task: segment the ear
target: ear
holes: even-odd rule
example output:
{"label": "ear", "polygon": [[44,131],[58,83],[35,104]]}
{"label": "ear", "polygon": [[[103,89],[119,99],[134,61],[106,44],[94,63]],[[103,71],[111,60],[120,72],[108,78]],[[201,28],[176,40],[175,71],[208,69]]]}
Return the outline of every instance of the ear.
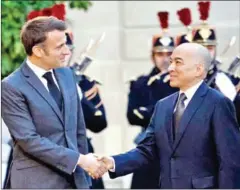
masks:
{"label": "ear", "polygon": [[36,45],[34,47],[33,45],[32,51],[34,55],[40,58],[41,57],[44,55],[44,51],[43,50],[40,46]]}
{"label": "ear", "polygon": [[196,72],[196,76],[199,77],[203,75],[205,68],[204,69],[204,64],[200,63],[198,64],[197,65]]}

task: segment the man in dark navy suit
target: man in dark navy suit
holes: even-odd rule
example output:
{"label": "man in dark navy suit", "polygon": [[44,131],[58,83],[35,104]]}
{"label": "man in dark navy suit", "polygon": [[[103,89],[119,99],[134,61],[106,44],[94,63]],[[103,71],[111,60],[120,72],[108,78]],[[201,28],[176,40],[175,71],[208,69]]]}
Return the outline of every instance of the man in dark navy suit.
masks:
{"label": "man in dark navy suit", "polygon": [[[178,90],[177,88],[172,88],[169,83],[169,75],[168,70],[169,62],[169,58],[174,48],[174,39],[167,31],[166,25],[161,29],[165,29],[161,33],[154,35],[152,39],[152,47],[151,56],[154,66],[149,74],[141,76],[135,81],[131,81],[130,85],[130,89],[128,97],[127,119],[132,126],[139,126],[143,129],[136,137],[134,142],[137,144],[140,142],[149,123],[154,110],[154,107],[158,100],[162,99]],[[159,170],[158,162],[155,162],[135,172],[134,173],[132,178],[131,189],[154,189],[158,188]],[[163,21],[163,18],[168,21],[167,17],[164,17],[169,12],[159,12],[158,15],[160,21]],[[148,174],[146,179],[146,173]]]}
{"label": "man in dark navy suit", "polygon": [[217,91],[207,86],[204,81],[211,62],[211,57],[207,49],[199,44],[191,43],[185,43],[175,48],[171,57],[169,69],[171,86],[180,88],[180,91],[161,100],[157,104],[150,123],[146,131],[144,139],[140,142],[136,148],[126,153],[110,157],[99,157],[99,160],[103,160],[108,166],[111,178],[122,176],[133,172],[153,161],[157,160],[160,165],[160,171],[159,184],[160,188],[183,188],[187,189],[192,188],[240,188],[240,131],[237,123],[235,109],[233,103],[226,97]]}

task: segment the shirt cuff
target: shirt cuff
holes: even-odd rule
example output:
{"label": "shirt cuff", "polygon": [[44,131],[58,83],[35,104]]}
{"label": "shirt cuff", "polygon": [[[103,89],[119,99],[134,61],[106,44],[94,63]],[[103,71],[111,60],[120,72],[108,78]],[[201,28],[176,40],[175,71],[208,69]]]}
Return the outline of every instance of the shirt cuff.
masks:
{"label": "shirt cuff", "polygon": [[80,160],[80,153],[79,155],[78,162],[76,164],[74,168],[73,173],[75,172],[76,168],[77,167]]}
{"label": "shirt cuff", "polygon": [[111,159],[113,164],[113,168],[108,170],[111,172],[115,172],[115,161],[113,157],[109,157],[109,159]]}

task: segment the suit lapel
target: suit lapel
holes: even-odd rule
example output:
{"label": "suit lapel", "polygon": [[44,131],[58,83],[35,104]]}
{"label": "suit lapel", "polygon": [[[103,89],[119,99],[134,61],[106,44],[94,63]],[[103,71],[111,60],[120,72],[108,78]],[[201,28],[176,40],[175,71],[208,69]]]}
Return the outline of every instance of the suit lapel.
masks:
{"label": "suit lapel", "polygon": [[64,73],[62,69],[60,67],[59,69],[55,69],[54,72],[55,76],[60,88],[63,98],[63,105],[64,105],[63,107],[64,113],[63,112],[64,117],[64,121],[65,125],[64,124],[65,128],[67,125],[65,124],[69,121],[67,121],[68,117],[67,116],[70,112],[70,103],[68,102],[70,98],[68,88],[69,90],[69,86],[68,83],[67,78]]}
{"label": "suit lapel", "polygon": [[26,80],[43,98],[51,107],[58,117],[62,123],[63,125],[63,118],[59,108],[58,107],[58,106],[47,90],[39,79],[34,73],[28,66],[26,63],[27,62],[24,62],[21,68],[22,72],[26,78]]}
{"label": "suit lapel", "polygon": [[178,96],[179,93],[175,93],[171,98],[169,101],[166,116],[167,116],[166,121],[165,129],[166,129],[168,136],[169,143],[171,148],[173,148],[173,124],[172,126],[173,120],[173,113],[175,106]]}
{"label": "suit lapel", "polygon": [[179,126],[178,130],[177,128],[176,137],[173,146],[173,151],[175,150],[178,145],[180,141],[183,136],[184,132],[185,132],[190,121],[193,116],[202,103],[204,95],[207,93],[208,89],[207,85],[204,83],[203,82],[196,92],[189,103],[182,116]]}

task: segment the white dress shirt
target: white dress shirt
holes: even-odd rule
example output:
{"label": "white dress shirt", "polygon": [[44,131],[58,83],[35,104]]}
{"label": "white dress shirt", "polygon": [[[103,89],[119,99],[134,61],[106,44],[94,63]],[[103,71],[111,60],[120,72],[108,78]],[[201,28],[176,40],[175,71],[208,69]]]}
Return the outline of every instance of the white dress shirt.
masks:
{"label": "white dress shirt", "polygon": [[[202,79],[201,81],[200,81],[196,84],[185,91],[180,90],[179,95],[182,94],[180,93],[184,93],[186,95],[187,99],[185,101],[184,99],[184,104],[185,108],[187,107],[192,98],[196,92],[198,88],[199,88],[203,81]],[[174,111],[175,112],[176,110],[176,105]],[[177,97],[179,98],[181,96]]]}
{"label": "white dress shirt", "polygon": [[[194,95],[195,94],[197,90],[200,86],[202,84],[203,80],[200,81],[196,84],[185,91],[180,90],[179,94],[183,93],[185,94],[187,98],[184,102],[185,108],[186,108]],[[113,169],[108,170],[111,172],[115,172],[115,159],[114,161],[113,157],[108,157],[108,159],[111,159],[113,163]],[[176,105],[174,111],[174,113],[176,109]]]}
{"label": "white dress shirt", "polygon": [[[42,76],[47,72],[51,72],[52,74],[53,79],[55,83],[59,90],[60,90],[59,86],[54,74],[52,69],[47,71],[42,68],[41,68],[37,66],[32,63],[31,62],[28,58],[26,61],[27,64],[30,68],[35,74],[43,84],[48,91],[49,91],[47,84],[47,80]],[[83,95],[81,90],[79,86],[79,85],[76,84],[78,93],[80,100],[82,99]]]}
{"label": "white dress shirt", "polygon": [[43,84],[48,91],[49,91],[47,84],[47,80],[43,77],[44,74],[48,72],[51,72],[52,74],[53,79],[59,90],[60,90],[59,86],[56,79],[52,69],[47,71],[48,70],[46,70],[31,63],[31,62],[28,58],[26,62],[26,63],[39,79]]}

